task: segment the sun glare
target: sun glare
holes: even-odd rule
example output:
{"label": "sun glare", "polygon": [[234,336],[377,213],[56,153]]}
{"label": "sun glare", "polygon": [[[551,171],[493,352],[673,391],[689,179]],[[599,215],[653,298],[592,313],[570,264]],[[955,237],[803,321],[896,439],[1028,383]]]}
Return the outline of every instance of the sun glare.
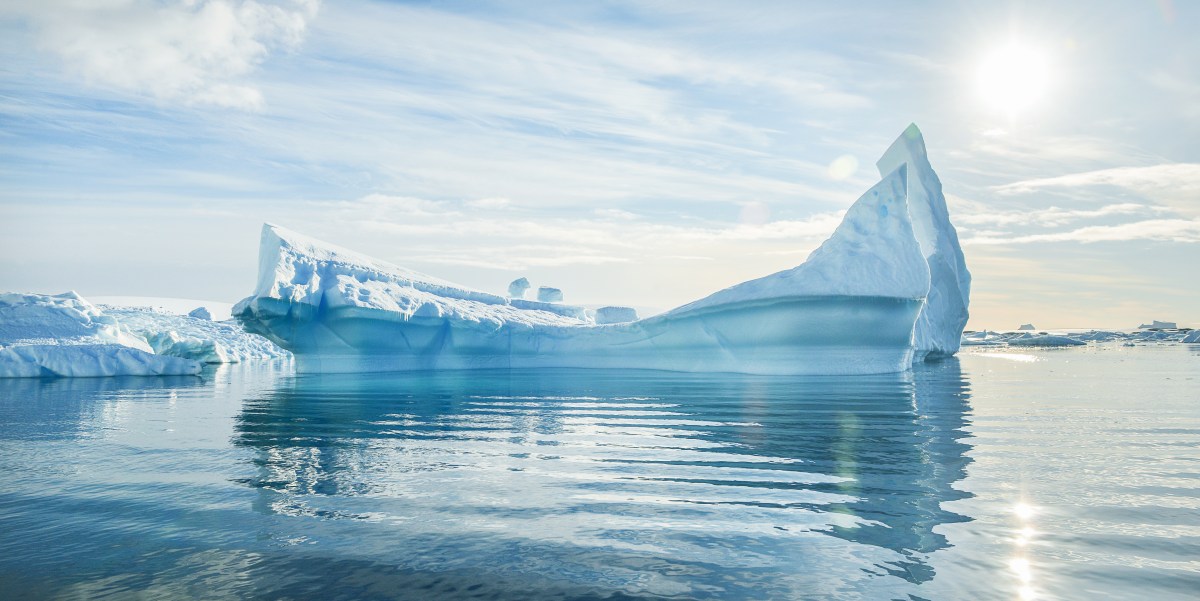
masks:
{"label": "sun glare", "polygon": [[977,71],[979,93],[986,104],[996,110],[1003,111],[1011,117],[1035,104],[1045,93],[1049,79],[1049,69],[1046,57],[1035,48],[1016,42],[1009,42],[985,55]]}

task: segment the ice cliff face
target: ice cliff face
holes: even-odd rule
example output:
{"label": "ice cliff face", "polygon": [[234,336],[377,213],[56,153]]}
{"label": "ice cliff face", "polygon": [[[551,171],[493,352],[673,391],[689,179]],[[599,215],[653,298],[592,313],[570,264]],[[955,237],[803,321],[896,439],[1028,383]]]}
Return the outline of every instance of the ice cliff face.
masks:
{"label": "ice cliff face", "polygon": [[294,353],[298,372],[545,367],[604,367],[781,374],[854,374],[904,371],[912,362],[912,328],[930,285],[927,263],[916,240],[906,201],[906,166],[901,166],[856,201],[834,234],[799,267],[735,286],[661,315],[629,322],[597,325],[581,307],[504,297],[467,288],[366,257],[268,224],[262,230],[259,279],[254,295],[238,303],[233,312],[249,331],[262,334]]}
{"label": "ice cliff face", "polygon": [[930,282],[926,303],[917,320],[914,332],[914,361],[949,356],[958,351],[962,332],[967,322],[971,279],[955,230],[949,219],[948,210],[940,181],[929,162],[922,134],[916,125],[911,124],[876,163],[881,174],[889,173],[901,166],[908,167],[908,206],[916,239],[927,262]]}

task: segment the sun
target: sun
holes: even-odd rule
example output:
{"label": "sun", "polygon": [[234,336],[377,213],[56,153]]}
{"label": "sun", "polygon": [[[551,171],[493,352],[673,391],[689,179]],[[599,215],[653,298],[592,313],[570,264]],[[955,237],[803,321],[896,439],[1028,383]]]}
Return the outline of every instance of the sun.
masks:
{"label": "sun", "polygon": [[982,99],[990,108],[1007,113],[1011,117],[1031,107],[1044,96],[1050,80],[1049,66],[1045,55],[1036,48],[1019,42],[1012,41],[993,49],[980,62],[977,73],[978,90]]}

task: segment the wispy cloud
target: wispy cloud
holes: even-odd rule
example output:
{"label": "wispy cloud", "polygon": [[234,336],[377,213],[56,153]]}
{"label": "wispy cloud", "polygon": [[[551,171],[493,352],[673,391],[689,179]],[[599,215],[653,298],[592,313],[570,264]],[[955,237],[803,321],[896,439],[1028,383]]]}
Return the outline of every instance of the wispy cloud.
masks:
{"label": "wispy cloud", "polygon": [[1154,219],[1114,225],[1087,226],[1064,232],[1024,235],[1005,235],[993,233],[977,235],[963,240],[963,245],[1004,245],[1046,242],[1075,242],[1086,243],[1149,240],[1185,243],[1200,243],[1200,221],[1181,219]]}
{"label": "wispy cloud", "polygon": [[1031,192],[1040,189],[1105,185],[1121,187],[1145,193],[1167,190],[1191,193],[1200,193],[1200,163],[1174,163],[1139,167],[1121,167],[1083,172],[1053,177],[1029,179],[995,187],[996,192],[1010,194]]}
{"label": "wispy cloud", "polygon": [[790,241],[806,254],[834,230],[841,219],[841,212],[818,213],[802,220],[780,220],[761,223],[724,223],[702,222],[691,225],[663,224],[626,211],[603,209],[595,211],[595,219],[584,215],[535,219],[526,214],[507,210],[505,206],[491,207],[474,206],[475,201],[438,201],[373,194],[354,201],[313,204],[310,219],[326,222],[326,230],[335,236],[371,232],[399,242],[404,247],[395,251],[412,260],[513,269],[543,266],[582,265],[635,262],[650,254],[666,257],[685,257],[692,261],[698,256],[728,254],[738,245],[774,245]]}
{"label": "wispy cloud", "polygon": [[957,223],[966,225],[999,226],[1031,226],[1054,227],[1081,220],[1120,215],[1133,215],[1143,213],[1158,213],[1167,212],[1165,208],[1132,203],[1121,203],[1103,206],[1097,209],[1065,209],[1057,207],[1050,207],[1043,209],[1001,212],[988,211],[970,212],[955,215],[953,220]]}
{"label": "wispy cloud", "polygon": [[246,79],[273,49],[294,49],[303,38],[308,22],[317,13],[317,0],[292,0],[277,4],[247,0],[76,2],[61,0],[39,0],[8,5],[3,11],[26,18],[37,31],[40,48],[58,56],[68,70],[92,84],[147,96],[159,100],[245,109],[260,109],[265,101],[260,90]]}

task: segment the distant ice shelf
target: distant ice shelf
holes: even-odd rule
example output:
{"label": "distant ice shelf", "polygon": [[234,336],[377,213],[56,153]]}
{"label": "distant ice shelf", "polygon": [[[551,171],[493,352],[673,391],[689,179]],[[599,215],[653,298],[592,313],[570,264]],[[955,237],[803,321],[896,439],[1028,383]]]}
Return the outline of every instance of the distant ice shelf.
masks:
{"label": "distant ice shelf", "polygon": [[919,130],[911,126],[880,161],[883,178],[852,205],[832,235],[799,266],[728,288],[660,315],[638,320],[634,311],[607,310],[594,313],[560,302],[562,296],[540,288],[537,302],[522,299],[529,282],[516,280],[504,296],[475,290],[393,265],[266,223],[262,229],[257,289],[234,307],[233,314],[251,332],[261,334],[294,354],[299,372],[341,372],[449,369],[551,367],[633,368],[762,374],[866,374],[906,371],[914,360],[956,353],[966,316],[970,281],[938,181],[929,164]]}

